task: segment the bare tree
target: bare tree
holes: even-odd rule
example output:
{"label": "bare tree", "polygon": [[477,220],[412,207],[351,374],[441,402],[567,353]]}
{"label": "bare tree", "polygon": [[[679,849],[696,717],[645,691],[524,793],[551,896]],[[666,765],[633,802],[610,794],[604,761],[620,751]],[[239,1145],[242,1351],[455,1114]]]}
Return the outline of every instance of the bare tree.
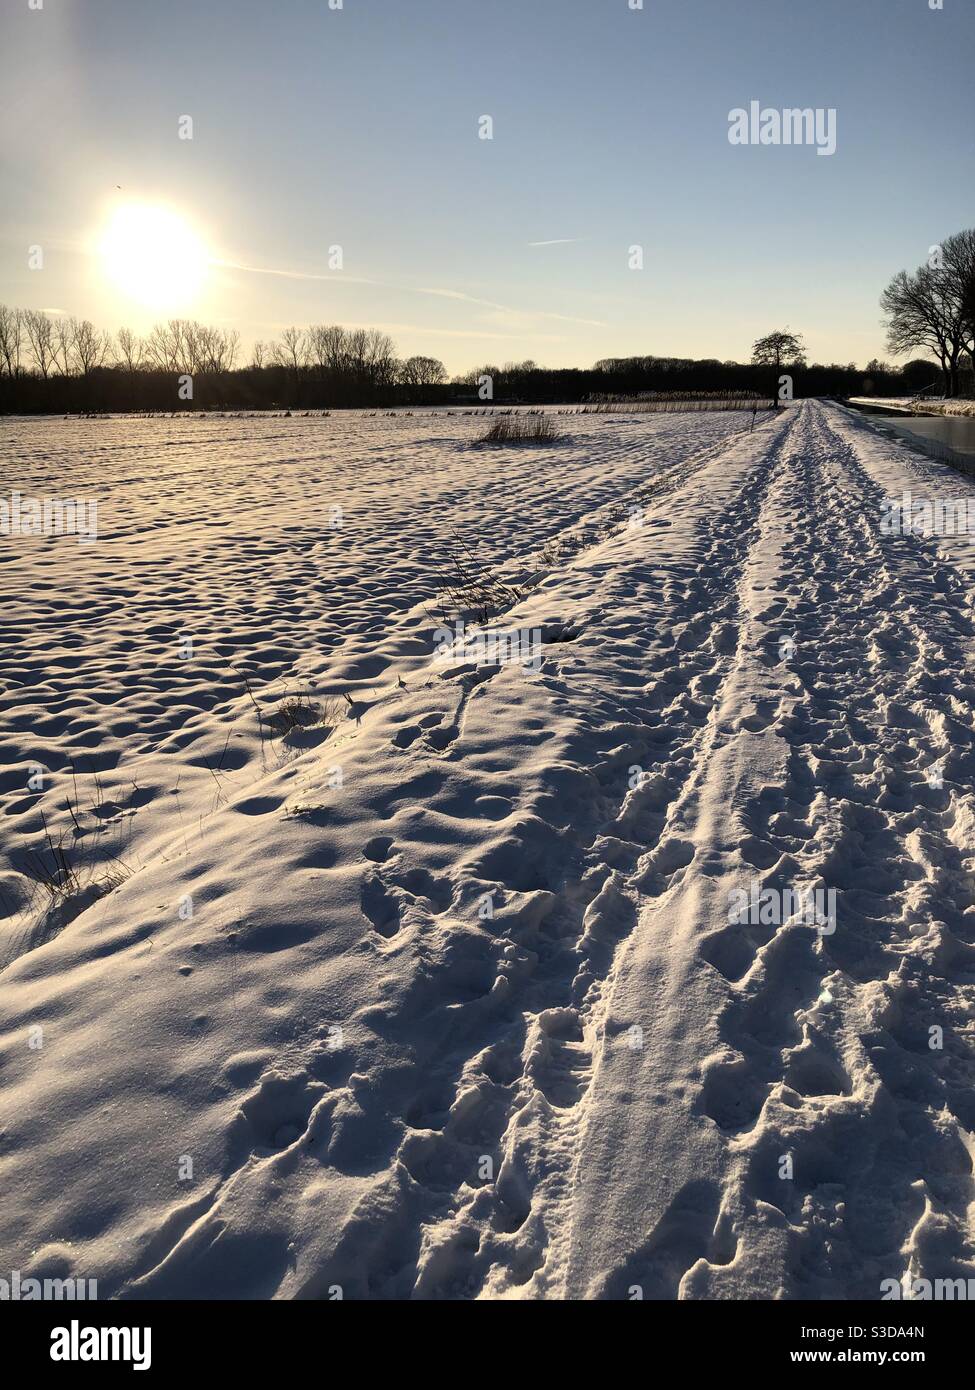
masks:
{"label": "bare tree", "polygon": [[189,325],[188,336],[193,348],[193,357],[195,369],[202,374],[218,374],[223,368],[223,361],[225,348],[223,335],[220,330],[213,327],[194,323]]}
{"label": "bare tree", "polygon": [[912,274],[905,271],[898,272],[882,293],[881,304],[885,317],[888,349],[899,355],[916,348],[932,350],[942,367],[946,397],[957,393],[959,362],[966,343],[965,315],[953,277],[943,269],[924,265]]}
{"label": "bare tree", "polygon": [[145,347],[142,339],[133,334],[131,330],[123,327],[118,332],[116,340],[115,361],[117,365],[123,367],[130,373],[139,370],[143,363],[145,352]]}
{"label": "bare tree", "polygon": [[366,331],[365,350],[365,359],[368,382],[373,387],[378,388],[394,384],[396,372],[396,349],[393,340],[380,330],[371,329]]}
{"label": "bare tree", "polygon": [[345,366],[348,373],[356,383],[361,383],[365,380],[367,351],[366,330],[361,329],[346,330],[344,349]]}
{"label": "bare tree", "polygon": [[172,319],[168,323],[154,325],[145,343],[146,359],[153,368],[178,374],[192,374],[195,369],[197,352],[195,326],[186,320]]}
{"label": "bare tree", "polygon": [[251,368],[257,370],[261,370],[264,365],[266,349],[265,344],[261,341],[257,341],[253,344],[251,359]]}
{"label": "bare tree", "polygon": [[942,244],[943,269],[949,284],[949,292],[953,295],[958,307],[961,332],[964,340],[964,349],[975,363],[975,229],[970,229],[948,237]]}
{"label": "bare tree", "polygon": [[339,377],[346,368],[346,331],[339,325],[314,325],[307,332],[307,348],[309,359],[316,368],[318,376],[323,380],[328,373]]}
{"label": "bare tree", "polygon": [[54,363],[61,375],[66,377],[73,374],[74,362],[74,344],[76,323],[73,318],[60,317],[53,322],[53,353]]}
{"label": "bare tree", "polygon": [[373,388],[391,384],[395,375],[395,345],[389,336],[377,329],[356,329],[345,333],[345,358],[348,371],[356,383],[364,387]]}
{"label": "bare tree", "polygon": [[239,347],[239,333],[235,330],[227,331],[215,328],[200,328],[201,343],[206,345],[206,357],[201,369],[216,374],[233,371]]}
{"label": "bare tree", "polygon": [[25,310],[22,317],[30,357],[36,370],[42,378],[47,379],[55,362],[54,353],[54,325],[52,319],[43,311]]}
{"label": "bare tree", "polygon": [[170,345],[168,331],[165,325],[155,324],[144,341],[144,356],[147,367],[151,369],[166,369],[170,367],[169,351]]}
{"label": "bare tree", "polygon": [[78,322],[72,319],[74,356],[81,374],[87,379],[92,371],[103,364],[111,344],[109,336],[98,332],[90,321],[86,320]]}
{"label": "bare tree", "polygon": [[174,320],[171,324],[181,343],[181,370],[185,373],[192,374],[205,373],[212,358],[212,349],[215,345],[219,351],[219,344],[214,344],[211,336],[212,332],[195,321],[187,320]]}
{"label": "bare tree", "polygon": [[[213,326],[185,319],[172,319],[168,323],[155,325],[141,348],[142,360],[153,369],[192,375],[220,374],[234,369],[239,351],[239,333],[235,330],[225,331]],[[131,335],[126,332],[126,343],[131,345]]]}
{"label": "bare tree", "polygon": [[224,333],[223,362],[222,370],[229,372],[235,369],[240,349],[240,336],[238,331],[234,329]]}
{"label": "bare tree", "polygon": [[21,311],[0,304],[0,370],[5,371],[8,376],[13,377],[19,374],[23,331],[23,319]]}
{"label": "bare tree", "polygon": [[155,324],[145,340],[144,349],[147,363],[152,369],[177,371],[177,364],[175,358],[178,346],[171,335],[168,325]]}
{"label": "bare tree", "polygon": [[307,342],[305,333],[293,326],[284,330],[279,341],[273,347],[273,360],[279,365],[283,366],[292,374],[296,396],[299,388],[301,371],[307,361]]}
{"label": "bare tree", "polygon": [[338,325],[330,325],[323,329],[322,342],[324,346],[325,360],[330,371],[339,376],[347,371],[349,363],[349,348],[346,330]]}

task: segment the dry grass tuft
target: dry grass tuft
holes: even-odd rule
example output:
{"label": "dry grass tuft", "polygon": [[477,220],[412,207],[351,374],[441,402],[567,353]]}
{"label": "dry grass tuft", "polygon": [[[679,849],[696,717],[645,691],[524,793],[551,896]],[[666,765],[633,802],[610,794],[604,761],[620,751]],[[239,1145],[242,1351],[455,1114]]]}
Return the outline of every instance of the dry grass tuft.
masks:
{"label": "dry grass tuft", "polygon": [[553,442],[559,438],[549,415],[539,414],[527,416],[503,416],[496,420],[475,443],[480,444],[545,443]]}

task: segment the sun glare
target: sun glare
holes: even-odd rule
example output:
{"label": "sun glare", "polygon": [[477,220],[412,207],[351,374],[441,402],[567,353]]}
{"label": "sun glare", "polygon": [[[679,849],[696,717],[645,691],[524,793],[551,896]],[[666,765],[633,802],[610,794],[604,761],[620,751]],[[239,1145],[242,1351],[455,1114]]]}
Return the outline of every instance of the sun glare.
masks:
{"label": "sun glare", "polygon": [[203,242],[185,219],[168,208],[145,204],[128,204],[115,209],[100,241],[100,254],[105,275],[124,295],[148,308],[160,311],[177,312],[190,308],[200,292],[207,270],[208,256]]}

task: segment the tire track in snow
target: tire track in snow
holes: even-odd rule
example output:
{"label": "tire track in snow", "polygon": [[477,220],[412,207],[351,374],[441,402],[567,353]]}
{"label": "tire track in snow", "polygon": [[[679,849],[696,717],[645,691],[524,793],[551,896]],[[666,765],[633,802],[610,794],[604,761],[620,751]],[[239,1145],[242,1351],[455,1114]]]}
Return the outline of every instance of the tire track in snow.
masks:
{"label": "tire track in snow", "polygon": [[[732,658],[738,610],[737,579],[761,502],[770,463],[788,429],[781,422],[770,455],[763,454],[764,433],[736,445],[737,467],[748,475],[731,515],[720,515],[713,532],[694,526],[689,549],[660,573],[643,546],[636,561],[615,562],[599,595],[599,668],[547,679],[552,691],[577,703],[588,696],[593,706],[560,758],[593,783],[587,820],[572,827],[574,844],[563,886],[527,935],[514,932],[514,943],[538,958],[518,1001],[520,1058],[505,1076],[507,1118],[495,1149],[501,1160],[495,1184],[460,1198],[448,1217],[425,1228],[415,1295],[558,1297],[564,1292],[572,1196],[593,1071],[593,1054],[603,1046],[605,998],[617,951],[635,919],[638,896],[629,879],[667,823],[667,811],[698,764],[700,745],[710,737],[712,709]],[[458,1089],[457,1112],[469,1121],[472,1095],[486,1085],[475,1056]],[[672,840],[657,845],[656,871],[667,877],[680,870],[682,845]],[[628,769],[645,763],[644,783],[627,793]]]}
{"label": "tire track in snow", "polygon": [[[730,742],[719,743],[702,769],[696,802],[677,813],[701,853],[696,868],[646,911],[629,945],[612,1005],[618,1033],[655,1006],[647,1054],[612,1051],[597,1084],[576,1223],[572,1293],[622,1297],[636,1284],[646,1297],[878,1297],[880,1278],[900,1276],[905,1264],[928,1277],[957,1277],[972,1254],[970,1106],[960,1099],[969,1078],[970,928],[946,922],[938,870],[959,857],[950,841],[956,813],[942,809],[922,778],[946,704],[945,672],[969,679],[962,648],[972,629],[956,578],[924,574],[915,538],[883,545],[863,507],[871,491],[849,446],[834,435],[822,407],[809,402],[795,419],[743,579],[742,663],[725,690],[729,717],[746,712]],[[837,890],[839,929],[830,937],[792,921],[769,933],[718,925],[727,914],[728,866],[771,887],[804,882]],[[916,694],[927,706],[917,739],[907,741],[911,793],[893,787],[885,746],[891,717]],[[761,657],[784,626],[796,631],[800,649],[793,673],[762,693]],[[923,1011],[959,1029],[944,1059],[931,1058],[920,1023]],[[942,617],[953,643],[903,634],[906,619]],[[971,717],[953,734],[954,755],[970,762]],[[919,988],[928,995],[904,1016],[898,1001]],[[921,921],[910,891],[918,879],[928,919]],[[909,927],[897,924],[895,906],[907,894]],[[789,1154],[795,1180],[781,1181],[778,1164]],[[936,986],[929,966],[955,962]],[[795,545],[801,534],[814,540],[805,553]],[[881,944],[887,929],[899,944]]]}
{"label": "tire track in snow", "polygon": [[[838,929],[811,949],[808,929],[784,928],[765,950],[790,956],[788,977],[773,970],[747,1007],[770,1016],[797,977],[805,981],[801,1006],[782,1031],[780,1070],[768,1051],[772,1088],[750,1135],[738,1141],[742,1163],[738,1196],[746,1207],[760,1195],[787,1215],[791,1226],[782,1287],[796,1296],[877,1298],[882,1278],[898,1277],[906,1267],[931,1278],[957,1275],[971,1254],[970,1104],[958,1102],[971,1080],[967,1015],[971,1005],[970,930],[947,909],[952,897],[954,794],[928,785],[926,772],[940,754],[971,764],[971,717],[958,721],[945,739],[946,673],[966,681],[972,628],[956,575],[932,563],[931,548],[913,536],[903,540],[879,536],[880,500],[849,445],[838,437],[821,407],[811,407],[810,445],[789,484],[798,531],[816,535],[816,567],[790,563],[783,576],[790,601],[801,608],[796,672],[805,690],[782,730],[791,747],[789,812],[766,834],[771,850],[798,859],[838,894]],[[803,856],[793,809],[806,804],[815,839]],[[924,1017],[949,1034],[944,1058],[928,1050]],[[774,1174],[776,1158],[787,1151],[795,1163],[795,1182],[782,1184]],[[917,1226],[938,1233],[919,1263]],[[695,1291],[709,1297],[721,1283],[703,1275]],[[922,625],[937,619],[947,640],[932,639]]]}

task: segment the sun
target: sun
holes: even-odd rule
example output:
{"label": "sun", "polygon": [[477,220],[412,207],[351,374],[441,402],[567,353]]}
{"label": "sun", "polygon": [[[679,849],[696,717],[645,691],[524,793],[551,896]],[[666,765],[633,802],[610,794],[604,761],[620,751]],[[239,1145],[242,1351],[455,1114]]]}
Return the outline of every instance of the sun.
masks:
{"label": "sun", "polygon": [[205,245],[186,219],[165,206],[146,204],[125,204],[114,211],[103,233],[99,247],[103,270],[107,277],[125,296],[147,308],[159,311],[178,312],[190,308],[200,293],[206,275],[209,259]]}

